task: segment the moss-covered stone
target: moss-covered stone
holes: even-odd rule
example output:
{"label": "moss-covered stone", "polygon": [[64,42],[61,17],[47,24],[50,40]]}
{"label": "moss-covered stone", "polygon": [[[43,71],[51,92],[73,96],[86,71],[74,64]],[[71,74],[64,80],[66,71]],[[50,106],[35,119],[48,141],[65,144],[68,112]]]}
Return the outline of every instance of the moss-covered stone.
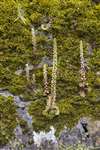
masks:
{"label": "moss-covered stone", "polygon": [[[0,55],[1,66],[0,67],[0,81],[1,79],[0,86],[6,86],[11,91],[15,93],[25,93],[22,91],[27,90],[26,81],[23,86],[23,78],[20,78],[20,84],[17,78],[14,73],[19,67],[24,68],[26,63],[29,62],[34,65],[38,65],[41,61],[42,57],[46,55],[52,59],[52,38],[47,41],[49,33],[57,37],[58,55],[58,88],[59,86],[58,92],[58,96],[60,99],[63,95],[63,98],[69,94],[69,96],[74,93],[78,92],[79,72],[80,63],[79,60],[79,42],[81,38],[84,43],[84,53],[85,58],[89,60],[89,65],[91,68],[91,74],[100,68],[99,61],[100,55],[99,46],[100,42],[99,37],[100,28],[99,27],[100,5],[93,5],[92,1],[84,0],[75,2],[74,0],[68,1],[63,1],[61,4],[59,0],[49,1],[45,2],[40,0],[31,1],[20,1],[22,7],[25,11],[24,16],[28,19],[30,23],[32,23],[37,31],[36,35],[37,45],[37,50],[33,55],[32,47],[31,30],[28,23],[25,27],[20,20],[15,21],[17,17],[17,3],[13,3],[15,1],[9,0],[6,2],[3,0],[0,3],[0,13],[1,27],[0,25],[1,38],[0,45],[2,49]],[[48,31],[43,31],[40,25],[51,19],[52,20],[52,24]],[[36,78],[38,83],[42,81],[42,71],[40,70],[38,71],[34,71],[36,74]],[[89,57],[87,49],[87,42],[93,47],[93,52],[91,57]],[[93,77],[90,75],[88,79],[93,85]],[[32,90],[28,92],[27,97],[33,94]],[[66,86],[66,88],[62,88]]]}
{"label": "moss-covered stone", "polygon": [[12,97],[8,97],[8,98],[0,96],[0,145],[4,145],[5,144],[10,140],[13,135],[14,128],[15,128],[17,123],[16,120],[17,115],[16,112],[16,108],[14,104],[13,99]]}
{"label": "moss-covered stone", "polygon": [[[17,3],[11,0],[0,0],[0,33],[1,37],[0,44],[0,87],[4,87],[16,95],[21,95],[26,100],[33,100],[32,104],[29,109],[30,113],[33,117],[33,123],[34,129],[48,129],[49,125],[53,125],[60,130],[65,125],[68,123],[70,127],[78,120],[80,116],[85,115],[91,114],[95,117],[99,115],[100,90],[98,85],[99,83],[99,77],[96,76],[96,72],[100,70],[100,17],[100,4],[94,5],[91,1],[85,0],[67,0],[63,1],[59,0],[27,0],[19,1],[21,5],[23,10],[25,10],[24,14],[27,21],[27,25],[24,25],[20,19],[16,20],[18,16],[17,11]],[[43,75],[42,68],[36,67],[41,63],[42,57],[47,56],[52,60],[53,38],[55,36],[57,40],[58,54],[58,61],[57,84],[57,104],[59,107],[61,112],[59,116],[55,116],[53,119],[45,117],[42,112],[45,108],[46,103],[46,99],[43,95]],[[84,56],[89,68],[86,77],[89,84],[89,92],[85,99],[80,98],[79,93],[79,87],[80,77],[79,72],[80,68],[79,47],[79,41],[83,39],[84,51]],[[26,62],[34,66],[30,74],[30,79],[33,73],[37,74],[36,75],[36,85],[35,90],[32,84],[32,79],[27,83],[26,80],[25,72],[20,76],[15,75],[15,71],[20,68],[24,70]],[[29,24],[34,25],[36,33],[36,46],[37,50],[33,52],[32,48],[32,44],[31,29]],[[51,23],[51,25],[46,32],[41,27],[41,24]],[[87,43],[92,47],[92,51],[90,56],[89,49]],[[51,80],[51,71],[49,68],[49,84]]]}

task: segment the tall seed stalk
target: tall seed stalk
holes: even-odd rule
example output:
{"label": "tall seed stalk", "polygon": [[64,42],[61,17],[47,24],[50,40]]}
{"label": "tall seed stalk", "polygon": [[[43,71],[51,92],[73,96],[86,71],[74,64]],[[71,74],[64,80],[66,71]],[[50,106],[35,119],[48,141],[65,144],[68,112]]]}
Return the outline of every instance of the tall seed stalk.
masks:
{"label": "tall seed stalk", "polygon": [[53,63],[52,74],[51,87],[51,96],[52,94],[53,103],[55,103],[56,99],[56,86],[57,72],[57,43],[56,38],[54,38],[53,45],[54,45],[53,50]]}
{"label": "tall seed stalk", "polygon": [[50,111],[54,113],[56,114],[54,115],[59,115],[59,109],[55,102],[56,102],[56,87],[57,73],[57,43],[56,38],[54,38],[53,45],[53,62],[52,73],[51,88],[51,94],[48,95],[47,104],[45,111],[46,112]]}
{"label": "tall seed stalk", "polygon": [[80,65],[81,63],[80,73],[81,81],[79,85],[80,87],[80,96],[85,97],[86,95],[86,89],[88,84],[86,82],[86,69],[84,57],[83,52],[83,43],[84,42],[80,41]]}
{"label": "tall seed stalk", "polygon": [[48,87],[48,82],[47,69],[47,64],[44,64],[43,67],[43,71],[44,83],[44,95],[47,96],[48,96],[49,92]]}

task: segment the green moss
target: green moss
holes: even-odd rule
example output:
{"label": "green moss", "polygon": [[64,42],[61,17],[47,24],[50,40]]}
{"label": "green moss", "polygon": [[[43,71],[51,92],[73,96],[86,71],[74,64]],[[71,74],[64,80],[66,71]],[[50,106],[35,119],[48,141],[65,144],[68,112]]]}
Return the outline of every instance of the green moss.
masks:
{"label": "green moss", "polygon": [[25,78],[21,76],[17,76],[15,75],[13,79],[12,77],[11,84],[11,85],[9,89],[11,92],[12,93],[20,95],[21,93],[25,92],[25,87],[27,83]]}
{"label": "green moss", "polygon": [[[80,0],[76,2],[72,0],[64,2],[59,4],[59,0],[51,1],[46,2],[39,0],[39,3],[35,0],[34,3],[29,1],[30,0],[20,2],[24,10],[25,8],[25,13],[26,19],[28,19],[30,23],[34,24],[35,28],[37,31],[36,35],[37,43],[37,50],[33,55],[32,46],[31,28],[28,25],[24,26],[20,20],[14,21],[17,17],[17,5],[10,0],[6,1],[2,0],[0,7],[0,13],[1,27],[0,25],[1,39],[0,44],[2,48],[0,55],[1,64],[0,69],[0,81],[1,79],[0,85],[1,87],[5,86],[11,91],[16,94],[23,94],[26,99],[32,100],[33,91],[28,88],[24,77],[16,77],[14,73],[19,67],[24,68],[26,63],[29,62],[34,65],[38,65],[41,61],[44,56],[46,55],[52,59],[52,39],[47,41],[49,33],[57,38],[58,54],[58,83],[57,81],[58,89],[57,87],[58,93],[58,99],[63,99],[72,95],[76,95],[79,91],[78,87],[79,81],[79,71],[80,67],[79,52],[79,42],[82,38],[84,45],[84,55],[89,61],[89,66],[91,70],[87,76],[91,87],[93,87],[94,83],[93,81],[95,77],[95,73],[100,67],[99,61],[100,55],[99,47],[100,41],[99,35],[100,31],[99,24],[99,5],[93,5],[90,1],[86,0],[80,1]],[[34,70],[34,72],[36,75],[37,89],[43,87],[43,77],[42,69]],[[49,18],[52,18],[52,25],[48,31],[44,31],[40,28],[41,24],[45,22],[46,19],[49,20]],[[94,49],[90,58],[87,50],[87,42],[91,44],[95,43]],[[49,77],[51,77],[51,71]]]}
{"label": "green moss", "polygon": [[0,96],[0,143],[1,145],[5,144],[10,140],[13,135],[14,128],[15,128],[17,123],[16,120],[17,115],[16,114],[16,108],[13,102],[13,98],[12,97],[8,97],[8,98]]}
{"label": "green moss", "polygon": [[72,99],[70,99],[60,100],[57,104],[59,107],[60,111],[60,115],[58,116],[53,116],[52,118],[52,115],[48,117],[48,114],[47,117],[43,114],[43,112],[45,109],[46,101],[42,100],[37,100],[33,102],[32,103],[29,108],[29,113],[32,115],[33,119],[33,125],[34,129],[38,131],[39,130],[49,130],[50,126],[53,125],[57,130],[57,134],[56,132],[57,136],[61,130],[62,130],[65,125],[70,128],[71,128],[77,123],[80,118],[86,116],[96,118],[100,117],[99,116],[99,107],[98,103],[93,103],[88,101],[88,98],[82,99],[82,98],[77,96]]}
{"label": "green moss", "polygon": [[64,100],[59,101],[59,102],[58,106],[61,114],[69,114],[73,111],[72,110],[74,111],[74,109],[70,102],[69,103],[68,99]]}
{"label": "green moss", "polygon": [[96,86],[99,88],[100,86],[100,77],[97,77],[94,84]]}
{"label": "green moss", "polygon": [[[2,0],[0,3],[0,33],[1,37],[0,44],[1,49],[0,54],[0,87],[5,87],[11,92],[17,95],[21,95],[25,100],[29,100],[34,101],[30,107],[29,110],[33,117],[33,123],[34,129],[40,130],[44,129],[48,130],[50,125],[54,125],[59,131],[66,124],[70,127],[74,125],[81,116],[90,114],[94,117],[99,117],[99,104],[100,98],[99,81],[99,77],[96,76],[96,72],[100,70],[100,22],[99,24],[100,16],[100,4],[96,5],[87,0],[77,0],[79,1],[72,0],[68,0],[60,2],[59,0],[38,0],[31,1],[27,0],[20,1],[22,7],[25,11],[25,16],[28,21],[28,25],[24,26],[20,19],[16,21],[17,15],[17,5],[11,0]],[[49,35],[52,35],[57,38],[58,56],[57,88],[57,104],[60,109],[60,115],[53,118],[54,119],[43,116],[43,111],[45,108],[46,103],[46,99],[43,95],[43,74],[42,70],[35,67],[40,63],[42,59],[45,55],[52,59],[52,37],[50,40]],[[84,99],[79,96],[79,85],[80,77],[79,72],[80,68],[79,47],[79,43],[80,39],[83,40],[84,50],[84,57],[86,58],[89,68],[90,68],[87,74],[87,80],[91,89],[90,91]],[[25,69],[25,64],[29,62],[35,68],[31,71],[30,76],[32,73],[36,74],[36,87],[32,86],[32,81],[30,78],[30,82],[26,83],[26,78],[24,73],[20,76],[15,76],[15,71],[19,68]],[[29,24],[30,23],[34,25],[36,32],[37,50],[33,52],[32,47],[32,43],[31,30]],[[41,24],[44,24],[49,21],[49,18],[52,23],[50,28],[46,31],[41,30]],[[91,56],[89,54],[87,48],[87,42],[91,45],[93,49]],[[51,80],[51,67],[49,70],[49,84]]]}

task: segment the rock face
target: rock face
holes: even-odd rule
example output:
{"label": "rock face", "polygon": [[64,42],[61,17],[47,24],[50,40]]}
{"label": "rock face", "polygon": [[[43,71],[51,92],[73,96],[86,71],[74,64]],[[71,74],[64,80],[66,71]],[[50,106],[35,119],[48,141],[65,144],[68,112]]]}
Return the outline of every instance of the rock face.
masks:
{"label": "rock face", "polygon": [[100,146],[100,121],[96,120],[98,121],[95,121],[90,118],[88,118],[88,131],[91,136],[92,137],[93,137],[94,146]]}
{"label": "rock face", "polygon": [[59,144],[67,146],[71,145],[71,146],[79,143],[79,142],[87,146],[88,147],[100,147],[100,121],[94,121],[90,118],[82,118],[78,123],[73,129],[69,130],[67,128],[63,130],[65,131],[61,132],[61,134],[59,138]]}
{"label": "rock face", "polygon": [[100,146],[100,121],[94,121],[90,118],[87,118],[83,117],[85,118],[81,118],[76,126],[70,130],[65,127],[65,128],[61,133],[58,140],[55,138],[52,139],[52,137],[56,137],[54,136],[54,132],[52,132],[52,130],[47,133],[43,132],[37,133],[35,132],[34,136],[35,135],[34,139],[36,146],[37,144],[37,150],[38,150],[38,148],[41,148],[41,150],[58,150],[62,145],[67,148],[67,147],[71,147],[70,146],[74,148],[80,143],[86,148],[95,148],[93,147],[99,148]]}
{"label": "rock face", "polygon": [[41,131],[40,133],[33,132],[33,134],[34,144],[38,147],[36,148],[41,148],[41,150],[58,150],[58,144],[57,140],[55,136],[55,130],[52,126],[50,129],[52,129],[50,131],[46,133],[46,132]]}

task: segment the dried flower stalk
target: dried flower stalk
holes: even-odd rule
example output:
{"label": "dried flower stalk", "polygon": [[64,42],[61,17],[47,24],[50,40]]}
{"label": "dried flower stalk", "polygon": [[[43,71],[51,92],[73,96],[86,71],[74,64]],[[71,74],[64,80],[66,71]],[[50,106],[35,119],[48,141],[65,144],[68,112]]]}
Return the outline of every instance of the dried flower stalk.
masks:
{"label": "dried flower stalk", "polygon": [[54,41],[53,46],[54,44],[53,53],[53,64],[52,73],[51,88],[51,93],[52,94],[48,95],[47,104],[45,112],[51,111],[52,112],[56,114],[54,115],[59,115],[59,109],[55,102],[56,102],[56,86],[57,72],[57,45],[56,38],[54,38],[54,39],[53,43]]}
{"label": "dried flower stalk", "polygon": [[54,38],[54,41],[53,46],[54,44],[53,53],[53,63],[52,74],[51,87],[51,93],[53,100],[54,104],[56,100],[56,86],[57,72],[57,45],[56,38]]}
{"label": "dried flower stalk", "polygon": [[79,85],[80,87],[80,96],[85,97],[86,95],[86,89],[88,84],[86,82],[86,69],[85,62],[83,54],[83,43],[84,42],[80,41],[80,60],[81,66],[80,71],[81,81]]}
{"label": "dried flower stalk", "polygon": [[49,92],[48,87],[48,83],[47,70],[47,64],[44,64],[43,67],[43,71],[44,83],[44,95],[48,96]]}
{"label": "dried flower stalk", "polygon": [[59,109],[55,102],[53,102],[53,100],[52,95],[48,95],[47,103],[46,108],[44,112],[47,113],[45,112],[54,111],[52,112],[56,114],[54,115],[59,115],[60,111],[59,113]]}

